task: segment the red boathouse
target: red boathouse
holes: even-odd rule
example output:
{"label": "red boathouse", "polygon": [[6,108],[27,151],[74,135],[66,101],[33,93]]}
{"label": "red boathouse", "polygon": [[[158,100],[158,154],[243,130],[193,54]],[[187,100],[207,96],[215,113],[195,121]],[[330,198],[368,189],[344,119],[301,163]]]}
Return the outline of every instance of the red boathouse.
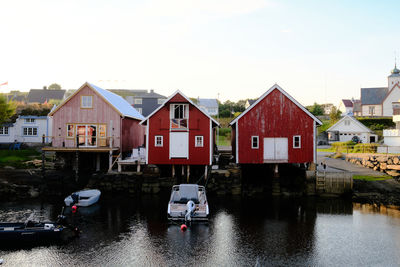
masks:
{"label": "red boathouse", "polygon": [[215,141],[215,127],[219,127],[219,123],[178,90],[158,108],[140,123],[147,126],[146,141],[146,163],[158,165],[172,165],[172,171],[174,175],[176,165],[181,165],[183,173],[183,167],[187,166],[187,176],[189,176],[190,165],[203,165],[207,171],[208,166],[212,164]]}
{"label": "red boathouse", "polygon": [[232,128],[232,153],[237,163],[244,164],[283,163],[309,163],[316,162],[316,130],[317,124],[322,125],[321,121],[313,115],[286,92],[282,88],[275,84],[256,101],[234,120],[230,124]]}

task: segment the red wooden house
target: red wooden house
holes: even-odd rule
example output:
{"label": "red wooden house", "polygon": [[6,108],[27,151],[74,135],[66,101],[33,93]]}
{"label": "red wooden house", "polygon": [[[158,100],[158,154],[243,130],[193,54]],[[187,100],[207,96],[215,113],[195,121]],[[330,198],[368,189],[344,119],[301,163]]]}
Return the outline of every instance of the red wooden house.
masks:
{"label": "red wooden house", "polygon": [[215,144],[215,127],[219,127],[219,123],[201,109],[188,98],[179,91],[177,91],[172,95],[158,108],[140,123],[147,125],[146,142],[147,153],[146,160],[146,164],[168,165],[172,165],[174,170],[174,165],[202,165],[207,166],[212,164],[214,146]]}
{"label": "red wooden house", "polygon": [[307,163],[316,162],[316,130],[317,124],[322,125],[321,121],[313,115],[280,87],[278,85],[274,85],[255,102],[234,120],[230,124],[232,128],[232,151],[237,163],[246,164],[279,163]]}
{"label": "red wooden house", "polygon": [[72,95],[48,114],[53,117],[52,140],[52,147],[46,150],[62,152],[86,152],[101,153],[108,152],[110,155],[110,161],[114,152],[118,154],[139,146],[144,145],[145,127],[139,124],[144,117],[126,101],[121,97],[109,91],[100,88],[90,83],[85,83]]}

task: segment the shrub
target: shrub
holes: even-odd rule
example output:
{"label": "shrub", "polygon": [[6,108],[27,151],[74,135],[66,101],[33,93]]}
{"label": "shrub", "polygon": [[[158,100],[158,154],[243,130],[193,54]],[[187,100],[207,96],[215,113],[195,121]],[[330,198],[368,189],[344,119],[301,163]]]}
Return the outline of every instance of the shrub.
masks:
{"label": "shrub", "polygon": [[369,144],[369,143],[364,144],[362,143],[355,145],[353,151],[351,152],[356,153],[376,153],[378,145],[379,144],[373,143]]}
{"label": "shrub", "polygon": [[352,149],[355,144],[353,141],[349,141],[345,142],[336,142],[332,144],[332,147],[335,152],[351,152],[350,150]]}
{"label": "shrub", "polygon": [[230,136],[231,130],[231,128],[220,128],[219,131],[219,135],[222,136],[226,136],[226,137]]}

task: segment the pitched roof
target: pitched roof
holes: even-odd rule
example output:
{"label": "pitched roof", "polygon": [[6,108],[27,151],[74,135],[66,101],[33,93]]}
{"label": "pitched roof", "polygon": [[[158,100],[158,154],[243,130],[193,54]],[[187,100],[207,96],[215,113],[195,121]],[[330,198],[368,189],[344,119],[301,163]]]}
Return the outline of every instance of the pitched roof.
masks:
{"label": "pitched roof", "polygon": [[208,107],[218,107],[218,103],[216,99],[212,99],[198,98],[198,104],[199,106]]}
{"label": "pitched roof", "polygon": [[52,99],[62,100],[66,91],[67,90],[59,90],[39,89],[31,89],[27,97],[28,103],[43,103]]}
{"label": "pitched roof", "polygon": [[322,125],[322,122],[316,117],[311,113],[303,106],[292,97],[278,85],[276,84],[275,83],[270,89],[257,99],[255,103],[254,103],[237,117],[237,118],[233,120],[230,124],[231,125],[235,124],[235,123],[255,106],[263,99],[270,94],[273,90],[277,89],[278,90],[287,97],[296,105],[301,109],[314,120],[319,124]]}
{"label": "pitched roof", "polygon": [[353,107],[353,103],[352,100],[348,99],[342,99],[342,101],[345,107]]}
{"label": "pitched roof", "polygon": [[162,104],[149,115],[144,119],[142,120],[140,124],[143,124],[152,116],[159,110],[167,104],[175,95],[179,94],[183,97],[191,104],[204,114],[206,116],[210,119],[211,119],[213,123],[214,123],[218,126],[220,126],[220,124],[213,118],[197,105],[187,97],[181,92],[178,90],[175,92],[165,100],[163,104]]}
{"label": "pitched roof", "polygon": [[388,92],[388,88],[386,87],[379,87],[375,88],[361,88],[361,104],[364,105],[374,105],[381,104],[385,97]]}
{"label": "pitched roof", "polygon": [[[366,132],[373,133],[373,131],[371,130],[355,118],[353,116],[345,115],[345,116],[329,128],[325,131],[327,132],[331,131],[335,131],[335,128],[340,127],[342,123],[343,124],[345,119],[349,119],[355,123],[358,126],[362,129],[366,131]],[[355,132],[357,132],[356,130]]]}
{"label": "pitched roof", "polygon": [[110,91],[123,97],[129,96],[133,96],[135,98],[163,98],[165,99],[166,97],[157,93],[156,94],[152,88],[150,91],[143,89],[107,89]]}
{"label": "pitched roof", "polygon": [[50,112],[48,116],[51,116],[62,106],[66,103],[72,98],[81,90],[86,86],[87,86],[93,90],[109,104],[122,116],[140,120],[144,119],[144,117],[124,99],[122,97],[111,92],[86,82],[67,99],[61,103],[58,107]]}

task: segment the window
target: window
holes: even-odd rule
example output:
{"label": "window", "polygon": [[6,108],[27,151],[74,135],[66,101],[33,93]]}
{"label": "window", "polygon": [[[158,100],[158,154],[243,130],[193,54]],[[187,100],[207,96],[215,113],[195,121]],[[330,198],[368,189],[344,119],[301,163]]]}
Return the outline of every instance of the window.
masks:
{"label": "window", "polygon": [[0,135],[8,135],[9,133],[9,127],[3,126],[5,127],[0,127]]}
{"label": "window", "polygon": [[259,147],[259,137],[257,136],[252,136],[251,139],[251,145],[252,149],[258,149]]}
{"label": "window", "polygon": [[99,125],[99,137],[105,138],[106,136],[106,125]]}
{"label": "window", "polygon": [[136,108],[137,112],[138,111],[141,115],[143,111],[142,112],[142,108]]}
{"label": "window", "polygon": [[293,148],[301,148],[301,136],[297,135],[298,136],[293,136]]}
{"label": "window", "polygon": [[81,99],[81,108],[92,108],[92,96],[82,96]]}
{"label": "window", "polygon": [[195,136],[195,147],[203,147],[203,136]]}
{"label": "window", "polygon": [[155,136],[155,146],[158,147],[162,147],[163,145],[163,136]]}
{"label": "window", "polygon": [[134,100],[134,104],[138,104],[141,105],[142,103],[142,99],[140,98],[135,98]]}
{"label": "window", "polygon": [[26,118],[25,121],[25,123],[35,123],[35,119],[33,118]]}
{"label": "window", "polygon": [[347,127],[348,126],[350,125],[350,121],[349,120],[345,120],[344,123]]}
{"label": "window", "polygon": [[370,106],[369,109],[369,113],[370,115],[374,115],[375,111],[375,107],[374,106]]}
{"label": "window", "polygon": [[70,124],[68,124],[67,127],[67,138],[73,138],[74,136],[74,125]]}
{"label": "window", "polygon": [[37,128],[33,127],[23,127],[23,136],[37,136]]}
{"label": "window", "polygon": [[157,99],[157,104],[161,105],[162,104],[164,103],[165,99]]}
{"label": "window", "polygon": [[188,127],[188,105],[186,104],[171,104],[170,107],[170,115],[171,123],[170,125],[171,129],[178,130],[186,130]]}

